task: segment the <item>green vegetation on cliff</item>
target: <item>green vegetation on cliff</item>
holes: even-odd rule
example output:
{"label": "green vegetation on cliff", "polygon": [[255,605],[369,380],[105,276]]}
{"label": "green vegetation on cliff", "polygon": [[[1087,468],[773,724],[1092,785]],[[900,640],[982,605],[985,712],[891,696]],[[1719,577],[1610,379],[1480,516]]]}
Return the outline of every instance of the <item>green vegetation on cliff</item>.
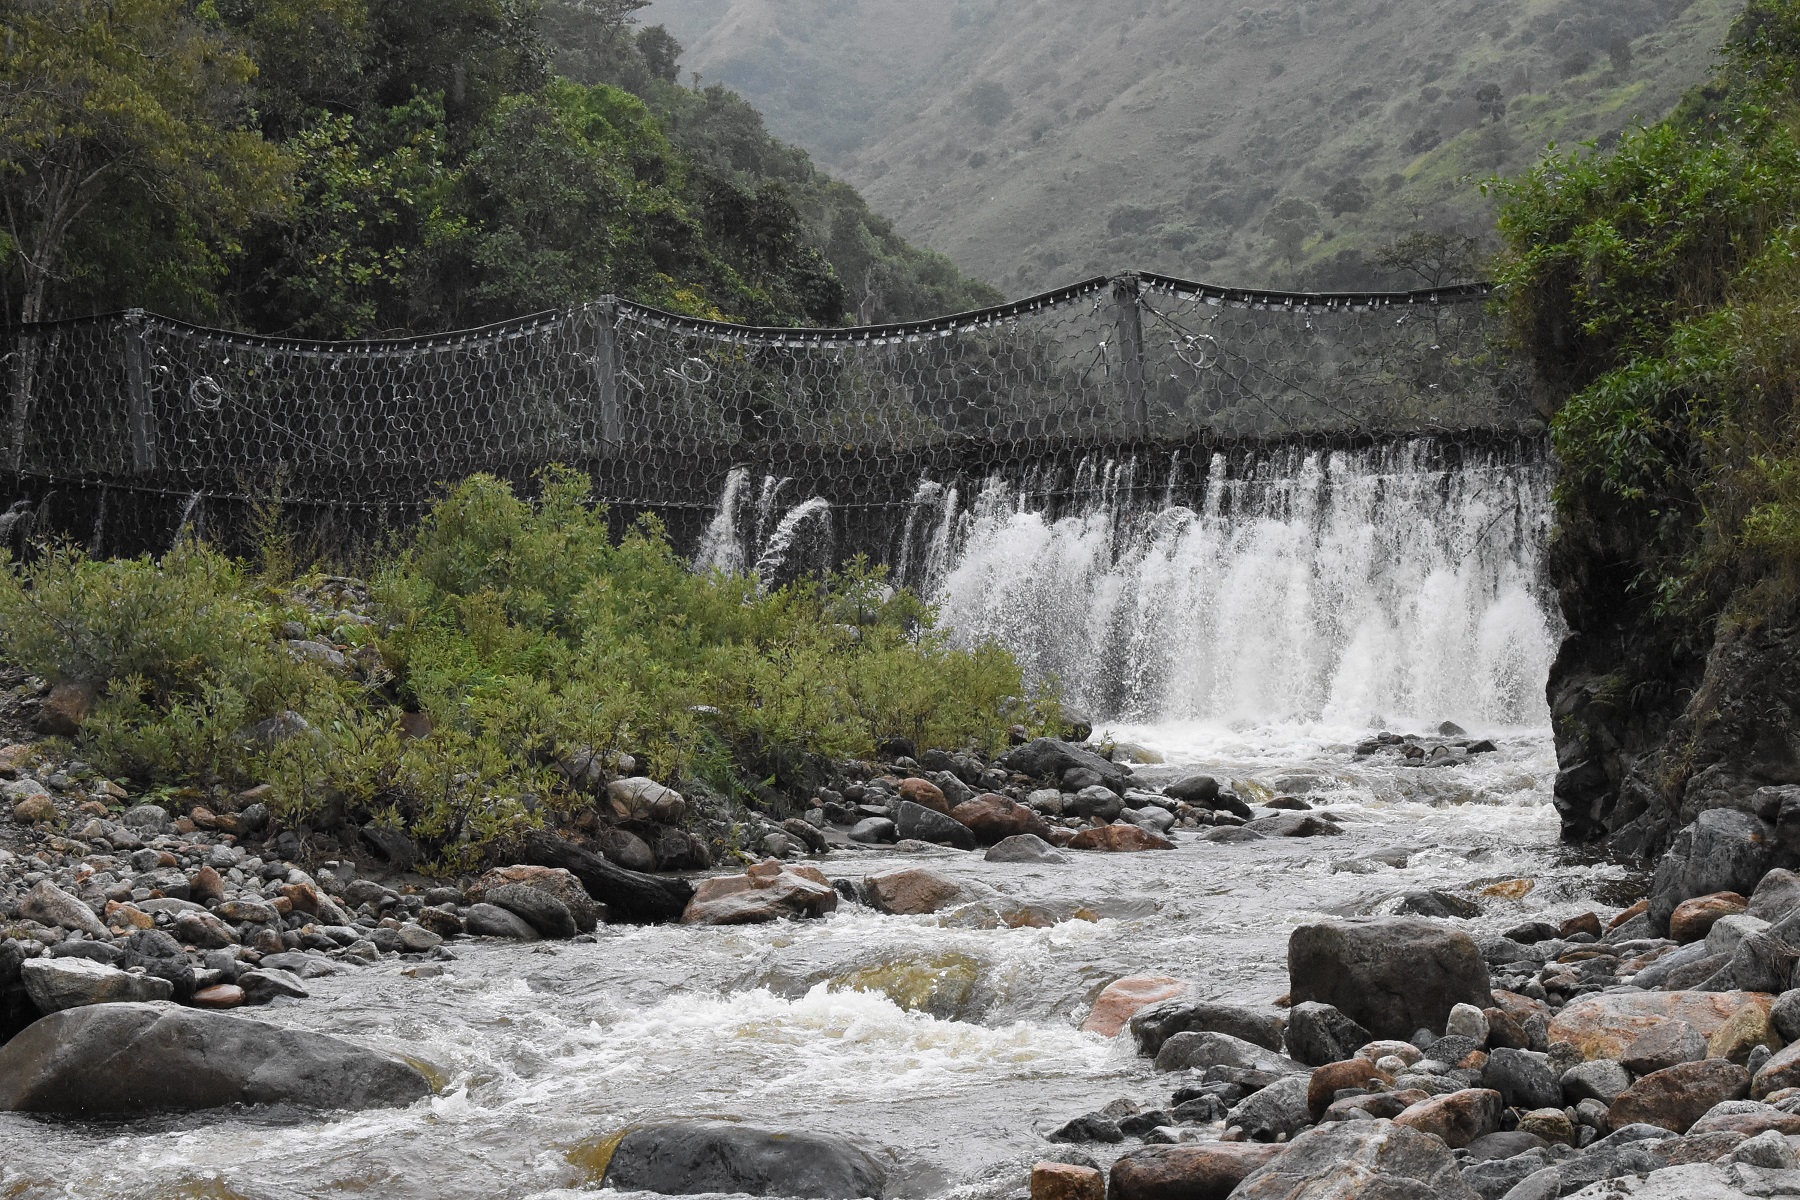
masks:
{"label": "green vegetation on cliff", "polygon": [[879,739],[900,735],[921,747],[998,752],[1014,723],[1056,723],[1054,702],[1028,703],[1019,665],[1001,648],[951,649],[917,599],[862,569],[764,594],[752,579],[694,575],[651,521],[614,540],[582,477],[552,470],[531,504],[491,477],[472,477],[436,506],[406,547],[375,570],[366,589],[324,576],[286,577],[277,552],[256,572],[190,542],[160,559],[95,561],[74,550],[55,551],[18,570],[0,558],[0,659],[53,681],[94,686],[99,702],[80,734],[80,753],[110,775],[209,796],[268,782],[276,811],[290,827],[374,823],[404,827],[447,867],[463,869],[536,823],[574,819],[594,805],[595,783],[628,771],[626,756],[658,779],[748,796],[779,812],[786,790],[805,797],[820,760],[872,756]]}
{"label": "green vegetation on cliff", "polygon": [[187,318],[303,337],[353,337],[465,327],[580,302],[609,292],[694,315],[780,325],[894,319],[996,299],[941,258],[907,246],[846,187],[816,173],[805,155],[768,137],[755,110],[720,88],[695,93],[674,83],[680,48],[661,30],[631,31],[632,3],[579,4],[510,0],[19,0],[0,9],[0,304],[7,324],[136,305]]}

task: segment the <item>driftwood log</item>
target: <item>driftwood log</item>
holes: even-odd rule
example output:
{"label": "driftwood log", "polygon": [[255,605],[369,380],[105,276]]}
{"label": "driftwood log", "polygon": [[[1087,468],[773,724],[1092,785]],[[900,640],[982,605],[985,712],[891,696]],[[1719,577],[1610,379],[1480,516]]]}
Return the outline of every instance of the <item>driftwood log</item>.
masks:
{"label": "driftwood log", "polygon": [[636,922],[651,923],[679,920],[695,890],[692,884],[680,879],[669,879],[629,870],[553,835],[541,832],[530,835],[523,848],[523,861],[529,864],[566,869],[574,875],[594,898],[605,904],[612,915]]}

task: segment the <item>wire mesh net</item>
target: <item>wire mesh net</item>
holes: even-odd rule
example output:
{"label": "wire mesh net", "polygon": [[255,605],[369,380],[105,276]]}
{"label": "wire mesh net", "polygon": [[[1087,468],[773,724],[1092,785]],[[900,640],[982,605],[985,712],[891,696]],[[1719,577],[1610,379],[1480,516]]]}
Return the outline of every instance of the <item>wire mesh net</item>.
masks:
{"label": "wire mesh net", "polygon": [[[389,342],[315,343],[232,334],[135,312],[18,329],[4,358],[8,419],[0,433],[0,471],[37,504],[38,520],[97,540],[108,516],[164,496],[165,521],[276,495],[314,522],[368,530],[403,524],[454,481],[485,470],[522,483],[551,462],[588,471],[598,497],[626,512],[660,511],[697,543],[732,471],[784,480],[840,510],[906,508],[918,479],[1095,460],[1099,456],[1294,438],[1358,439],[1422,433],[1523,432],[1535,418],[1520,380],[1490,345],[1485,286],[1356,296],[1242,292],[1148,274],[1094,280],[993,310],[907,325],[851,329],[759,329],[683,318],[613,298],[484,329]],[[67,510],[52,522],[52,496]]]}

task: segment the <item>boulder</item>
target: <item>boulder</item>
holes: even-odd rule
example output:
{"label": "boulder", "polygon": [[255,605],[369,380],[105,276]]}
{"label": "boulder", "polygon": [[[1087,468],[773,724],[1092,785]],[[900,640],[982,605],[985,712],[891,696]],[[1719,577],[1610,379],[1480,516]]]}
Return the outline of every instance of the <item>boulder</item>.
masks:
{"label": "boulder", "polygon": [[1035,863],[1054,865],[1068,864],[1071,860],[1043,838],[1033,834],[1027,833],[1007,837],[994,844],[983,857],[990,862]]}
{"label": "boulder", "polygon": [[464,916],[464,922],[467,933],[474,936],[489,936],[529,942],[541,940],[537,930],[521,917],[507,909],[487,903],[478,903],[470,906]]}
{"label": "boulder", "polygon": [[1466,932],[1428,921],[1403,918],[1364,918],[1302,925],[1290,935],[1288,950],[1290,997],[1295,1004],[1313,1001],[1332,1005],[1380,1038],[1407,1038],[1420,1028],[1443,1030],[1451,1009],[1459,1002],[1485,1008],[1494,1005],[1488,969],[1474,940]]}
{"label": "boulder", "polygon": [[[1314,1069],[1309,1078],[1308,1105],[1313,1120],[1318,1121],[1335,1101],[1338,1091],[1349,1089],[1366,1089],[1372,1091],[1384,1089],[1393,1083],[1393,1075],[1375,1066],[1374,1061],[1364,1058],[1351,1058],[1339,1062],[1324,1064]],[[1390,1115],[1396,1115],[1405,1108],[1405,1104],[1398,1104]],[[1380,1087],[1371,1087],[1372,1081]]]}
{"label": "boulder", "polygon": [[1571,1106],[1578,1105],[1583,1099],[1595,1099],[1608,1106],[1632,1083],[1632,1076],[1618,1061],[1600,1059],[1583,1062],[1562,1073],[1560,1084],[1564,1101]]}
{"label": "boulder", "polygon": [[655,854],[649,844],[629,830],[613,827],[596,830],[590,837],[591,843],[604,859],[624,869],[639,872],[653,871],[656,865]]}
{"label": "boulder", "polygon": [[1375,1040],[1369,1031],[1331,1005],[1312,1000],[1291,1005],[1286,1032],[1286,1045],[1289,1056],[1309,1065],[1317,1066],[1349,1059],[1362,1047]]}
{"label": "boulder", "polygon": [[1751,1094],[1759,1099],[1785,1088],[1800,1087],[1800,1042],[1794,1042],[1775,1053],[1755,1072]]}
{"label": "boulder", "polygon": [[173,999],[184,1002],[196,990],[195,975],[180,944],[165,931],[157,929],[140,929],[133,932],[125,942],[122,955],[114,965],[126,970],[140,970],[145,974],[168,980],[174,989]]}
{"label": "boulder", "polygon": [[487,904],[505,909],[525,921],[543,938],[567,939],[575,936],[577,929],[575,920],[567,905],[550,892],[520,883],[501,883],[484,889]]}
{"label": "boulder", "polygon": [[246,1002],[250,1004],[265,1004],[277,998],[306,999],[310,994],[297,974],[287,970],[265,964],[261,968],[241,973],[237,978],[238,985],[245,993]]}
{"label": "boulder", "polygon": [[1283,1150],[1279,1146],[1250,1143],[1211,1143],[1207,1144],[1148,1146],[1127,1152],[1115,1162],[1110,1173],[1110,1200],[1225,1200],[1247,1175],[1272,1161]]}
{"label": "boulder", "polygon": [[1060,780],[1065,771],[1076,768],[1092,770],[1105,785],[1122,793],[1129,777],[1128,770],[1094,753],[1058,739],[1038,738],[1014,748],[996,761],[1002,770],[1021,773],[1036,779]]}
{"label": "boulder", "polygon": [[970,899],[968,892],[956,882],[938,873],[921,868],[905,868],[867,877],[864,884],[871,906],[889,915],[920,915],[932,913]]}
{"label": "boulder", "polygon": [[1776,1106],[1751,1100],[1723,1101],[1713,1106],[1686,1131],[1691,1137],[1711,1133],[1735,1133],[1748,1137],[1756,1137],[1772,1131],[1784,1136],[1790,1134],[1800,1135],[1800,1115],[1787,1112]]}
{"label": "boulder", "polygon": [[981,845],[992,846],[1012,837],[1023,835],[1045,838],[1051,829],[1043,817],[1024,805],[1005,796],[994,793],[985,793],[957,806],[949,813],[953,818],[968,827]]}
{"label": "boulder", "polygon": [[1562,1102],[1562,1089],[1556,1073],[1551,1069],[1547,1055],[1523,1050],[1497,1049],[1492,1051],[1482,1071],[1482,1084],[1502,1095],[1507,1106],[1529,1109],[1560,1106]]}
{"label": "boulder", "polygon": [[1116,980],[1105,987],[1096,999],[1088,1016],[1081,1026],[1082,1032],[1090,1032],[1109,1038],[1117,1035],[1133,1017],[1146,1007],[1184,995],[1191,985],[1184,981],[1167,976],[1132,976]]}
{"label": "boulder", "polygon": [[1157,1071],[1202,1070],[1217,1066],[1264,1072],[1273,1075],[1310,1075],[1310,1071],[1303,1065],[1255,1043],[1226,1034],[1208,1031],[1178,1033],[1168,1039],[1157,1052],[1154,1065]]}
{"label": "boulder", "polygon": [[190,1111],[239,1104],[279,1103],[319,1109],[354,1109],[408,1105],[431,1094],[428,1080],[417,1068],[395,1057],[322,1034],[163,1003],[121,1003],[86,1006],[49,1014],[0,1048],[0,1110],[89,1116],[168,1110]]}
{"label": "boulder", "polygon": [[1131,852],[1175,849],[1174,844],[1167,839],[1135,825],[1125,824],[1114,824],[1081,830],[1069,843],[1069,849],[1109,852]]}
{"label": "boulder", "polygon": [[523,885],[551,895],[567,908],[579,933],[592,932],[598,925],[602,912],[599,904],[572,873],[565,869],[521,864],[491,869],[483,874],[465,893],[466,902],[472,904],[486,901],[488,889],[508,884]]}
{"label": "boulder", "polygon": [[899,836],[894,821],[884,817],[867,817],[854,824],[847,835],[851,841],[861,844],[892,844],[897,841]]}
{"label": "boulder", "polygon": [[1642,992],[1633,990],[1590,994],[1576,998],[1554,1016],[1549,1025],[1549,1041],[1569,1044],[1585,1059],[1603,1058],[1620,1059],[1641,1036],[1670,1021],[1682,1021],[1703,1038],[1709,1038],[1743,1007],[1753,1004],[1766,1012],[1775,998],[1766,994],[1742,992],[1698,992],[1692,991]]}
{"label": "boulder", "polygon": [[821,917],[837,909],[838,895],[827,878],[815,868],[804,866],[786,866],[772,858],[749,868],[744,874],[712,877],[701,882],[681,917],[681,924],[728,925],[763,923],[781,919]]}
{"label": "boulder", "polygon": [[1747,1064],[1752,1053],[1759,1047],[1766,1047],[1771,1052],[1781,1047],[1784,1043],[1774,1030],[1769,1017],[1769,1008],[1759,1004],[1744,1005],[1708,1037],[1706,1057],[1725,1059],[1742,1065]]}
{"label": "boulder", "polygon": [[97,938],[108,939],[112,935],[103,922],[86,903],[46,879],[42,879],[31,887],[19,903],[19,916],[51,927],[80,931]]}
{"label": "boulder", "polygon": [[895,819],[896,830],[899,838],[946,845],[965,850],[974,850],[977,845],[974,833],[966,826],[946,814],[904,799],[898,806]]}
{"label": "boulder", "polygon": [[1672,847],[1659,863],[1653,880],[1647,913],[1654,932],[1667,931],[1673,911],[1685,900],[1720,892],[1751,893],[1770,867],[1775,845],[1774,827],[1748,813],[1732,808],[1713,808],[1700,813],[1696,820],[1676,835]]}
{"label": "boulder", "polygon": [[1777,1032],[1787,1042],[1800,1041],[1800,989],[1784,990],[1777,998],[1770,1009],[1770,1019]]}
{"label": "boulder", "polygon": [[1750,915],[1774,924],[1800,911],[1800,875],[1790,870],[1778,868],[1766,873],[1750,896],[1746,912]]}
{"label": "boulder", "polygon": [[1246,1137],[1259,1142],[1283,1141],[1293,1137],[1312,1123],[1308,1102],[1310,1079],[1308,1075],[1295,1075],[1280,1079],[1252,1093],[1226,1114],[1226,1125],[1238,1127]]}
{"label": "boulder", "polygon": [[900,781],[897,790],[901,799],[930,809],[935,812],[945,815],[951,815],[953,807],[941,787],[929,780],[921,778],[908,778]]}
{"label": "boulder", "polygon": [[92,712],[97,699],[97,692],[94,685],[87,682],[70,680],[56,683],[42,700],[34,724],[38,732],[50,736],[75,738]]}
{"label": "boulder", "polygon": [[1721,1101],[1742,1099],[1748,1094],[1751,1082],[1750,1073],[1742,1067],[1717,1058],[1676,1065],[1650,1074],[1638,1080],[1615,1100],[1609,1110],[1609,1120],[1615,1129],[1634,1123],[1643,1123],[1682,1133]]}
{"label": "boulder", "polygon": [[1409,1107],[1394,1119],[1394,1123],[1436,1136],[1452,1149],[1462,1148],[1479,1138],[1499,1132],[1502,1112],[1506,1106],[1499,1092],[1488,1089],[1471,1088],[1432,1097]]}
{"label": "boulder", "polygon": [[646,1191],[669,1195],[721,1193],[842,1200],[882,1196],[887,1186],[884,1166],[872,1155],[843,1138],[814,1132],[778,1132],[732,1122],[689,1120],[632,1129],[619,1140],[603,1170],[603,1184],[618,1191]]}
{"label": "boulder", "polygon": [[685,798],[679,793],[646,777],[629,777],[611,781],[606,788],[607,797],[620,819],[641,820],[670,825],[681,823],[686,811]]}
{"label": "boulder", "polygon": [[1705,939],[1715,923],[1722,918],[1744,913],[1749,905],[1745,897],[1735,892],[1718,892],[1683,901],[1673,909],[1669,919],[1669,937],[1682,945]]}
{"label": "boulder", "polygon": [[1111,821],[1119,817],[1124,810],[1124,804],[1120,797],[1104,785],[1094,784],[1083,787],[1062,799],[1063,815],[1087,819],[1098,818],[1105,821]]}
{"label": "boulder", "polygon": [[1030,1200],[1106,1200],[1106,1177],[1095,1167],[1069,1163],[1045,1161],[1033,1165],[1030,1180]]}
{"label": "boulder", "polygon": [[1457,1161],[1440,1139],[1388,1120],[1336,1121],[1301,1133],[1282,1154],[1250,1174],[1231,1195],[1233,1200],[1332,1200],[1482,1200],[1460,1176]]}
{"label": "boulder", "polygon": [[1344,832],[1338,825],[1322,816],[1314,813],[1286,812],[1249,821],[1243,828],[1266,837],[1303,837],[1340,835]]}
{"label": "boulder", "polygon": [[1213,808],[1223,789],[1215,777],[1203,774],[1192,774],[1183,777],[1163,788],[1165,796],[1199,807]]}
{"label": "boulder", "polygon": [[1170,999],[1145,1008],[1131,1018],[1130,1025],[1139,1054],[1152,1057],[1158,1054],[1168,1040],[1178,1034],[1210,1032],[1225,1034],[1254,1044],[1272,1052],[1279,1052],[1283,1043],[1283,1021],[1279,1016],[1250,1007],[1203,1000]]}
{"label": "boulder", "polygon": [[[1654,1026],[1632,1041],[1618,1060],[1623,1069],[1635,1076],[1642,1076],[1681,1063],[1707,1058],[1707,1040],[1684,1021],[1670,1020]],[[1611,1061],[1607,1059],[1594,1059],[1595,1063]]]}
{"label": "boulder", "polygon": [[90,1005],[129,1002],[164,1001],[172,999],[175,987],[167,980],[146,974],[134,974],[110,965],[78,957],[41,957],[23,961],[20,970],[23,987],[40,1013],[49,1013]]}

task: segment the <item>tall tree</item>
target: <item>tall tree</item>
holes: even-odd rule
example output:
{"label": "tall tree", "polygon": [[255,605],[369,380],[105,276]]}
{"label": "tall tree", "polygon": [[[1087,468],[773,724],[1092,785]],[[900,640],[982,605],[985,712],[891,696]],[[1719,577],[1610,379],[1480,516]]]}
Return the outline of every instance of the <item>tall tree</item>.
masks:
{"label": "tall tree", "polygon": [[[163,272],[184,290],[204,292],[250,220],[282,204],[284,157],[241,123],[254,64],[216,29],[195,18],[182,0],[10,0],[0,8],[0,34],[7,48],[0,65],[0,260],[5,272],[8,312],[26,323],[49,317],[55,286],[77,277],[101,295],[118,274]],[[138,259],[116,264],[105,260],[124,246]],[[205,304],[201,296],[167,298],[177,308],[183,299]]]}

